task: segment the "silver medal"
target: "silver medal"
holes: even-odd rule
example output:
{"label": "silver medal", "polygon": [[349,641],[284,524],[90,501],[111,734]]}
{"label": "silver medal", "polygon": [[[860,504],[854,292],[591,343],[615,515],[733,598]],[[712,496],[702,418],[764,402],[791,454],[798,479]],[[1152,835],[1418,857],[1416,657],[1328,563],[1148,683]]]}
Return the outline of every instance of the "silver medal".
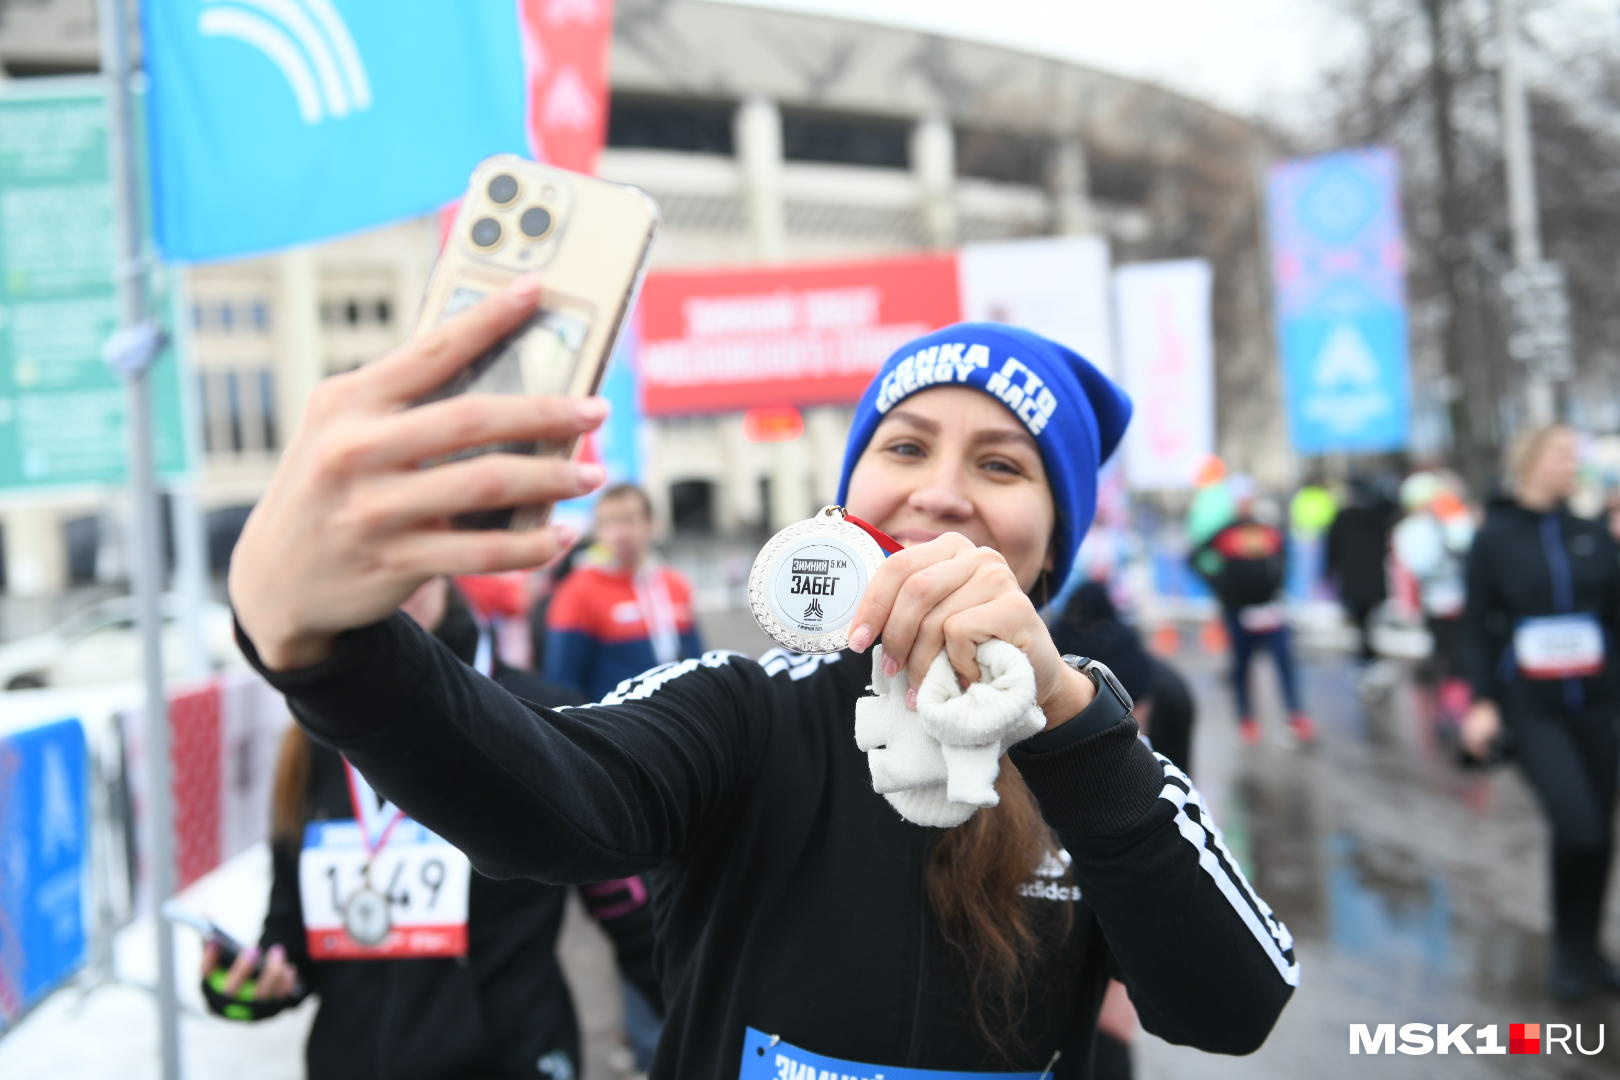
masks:
{"label": "silver medal", "polygon": [[769,540],[755,560],[749,577],[748,592],[751,610],[764,632],[788,650],[806,653],[831,653],[846,648],[848,625],[875,572],[884,560],[883,550],[870,534],[846,520],[842,507],[827,506],[810,519],[789,525]]}
{"label": "silver medal", "polygon": [[355,943],[369,947],[381,944],[391,931],[391,920],[387,902],[381,894],[369,887],[363,887],[352,895],[344,905],[342,915],[345,932]]}

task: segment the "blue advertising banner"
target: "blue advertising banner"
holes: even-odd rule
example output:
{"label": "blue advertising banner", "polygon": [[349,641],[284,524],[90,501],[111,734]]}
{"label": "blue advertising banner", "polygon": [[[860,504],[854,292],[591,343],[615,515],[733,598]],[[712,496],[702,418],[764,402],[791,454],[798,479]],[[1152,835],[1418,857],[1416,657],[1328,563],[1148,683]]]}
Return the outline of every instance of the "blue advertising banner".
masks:
{"label": "blue advertising banner", "polygon": [[167,0],[141,5],[149,87],[147,95],[157,239],[164,257],[185,262],[261,253],[431,212],[458,195],[480,159],[499,152],[526,153],[528,92],[516,2],[355,0]]}
{"label": "blue advertising banner", "polygon": [[[580,452],[580,460],[595,460],[607,470],[607,484],[642,483],[645,458],[645,427],[640,402],[638,356],[641,337],[639,312],[634,309],[625,318],[597,395],[610,402],[611,411],[608,418]],[[597,497],[595,493],[560,502],[554,507],[552,521],[588,531]]]}
{"label": "blue advertising banner", "polygon": [[610,482],[641,482],[645,455],[644,442],[645,427],[641,413],[638,371],[639,319],[634,310],[626,317],[599,392],[611,405],[610,417],[597,432],[596,444],[601,463],[607,468]]}
{"label": "blue advertising banner", "polygon": [[1272,169],[1268,184],[1268,216],[1278,335],[1292,443],[1301,454],[1386,451],[1404,447],[1410,438],[1410,384],[1404,284],[1404,251],[1399,199],[1398,166],[1393,150],[1374,148],[1290,161]]}
{"label": "blue advertising banner", "polygon": [[13,733],[0,740],[0,1032],[54,987],[81,967],[86,958],[85,909],[88,885],[88,762],[85,736],[79,720],[65,720]]}

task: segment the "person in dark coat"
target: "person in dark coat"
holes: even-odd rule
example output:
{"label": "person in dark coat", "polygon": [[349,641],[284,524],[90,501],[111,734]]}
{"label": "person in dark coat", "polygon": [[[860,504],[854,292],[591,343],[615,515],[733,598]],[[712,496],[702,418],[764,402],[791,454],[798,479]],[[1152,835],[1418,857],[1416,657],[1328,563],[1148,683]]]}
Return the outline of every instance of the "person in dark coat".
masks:
{"label": "person in dark coat", "polygon": [[1325,572],[1348,618],[1358,633],[1358,655],[1365,665],[1377,660],[1371,634],[1373,616],[1388,596],[1386,565],[1392,531],[1399,515],[1395,501],[1374,482],[1365,478],[1352,479],[1348,502],[1340,509],[1328,531],[1325,558]]}
{"label": "person in dark coat", "polygon": [[1109,667],[1134,699],[1138,721],[1154,748],[1183,770],[1191,774],[1191,733],[1197,710],[1185,678],[1169,663],[1149,653],[1136,629],[1123,619],[1104,582],[1087,581],[1076,589],[1052,629],[1053,639],[1063,653],[1090,657]]}
{"label": "person in dark coat", "polygon": [[1550,827],[1553,941],[1548,991],[1556,998],[1570,1001],[1598,988],[1620,994],[1620,969],[1600,953],[1602,917],[1614,844],[1614,819],[1620,776],[1620,551],[1604,524],[1574,515],[1565,504],[1575,486],[1578,461],[1576,434],[1568,428],[1553,426],[1530,432],[1516,445],[1511,461],[1511,495],[1494,501],[1469,553],[1463,630],[1465,671],[1475,699],[1462,724],[1463,746],[1477,758],[1487,759],[1498,736],[1511,737],[1514,759],[1537,797]]}

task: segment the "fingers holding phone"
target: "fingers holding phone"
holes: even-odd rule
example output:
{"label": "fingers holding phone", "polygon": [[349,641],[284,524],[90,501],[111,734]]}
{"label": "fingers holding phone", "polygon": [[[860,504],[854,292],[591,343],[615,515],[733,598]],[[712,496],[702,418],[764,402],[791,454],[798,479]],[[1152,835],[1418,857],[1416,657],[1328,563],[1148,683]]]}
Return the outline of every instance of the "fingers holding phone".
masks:
{"label": "fingers holding phone", "polygon": [[232,557],[228,588],[238,619],[265,665],[275,670],[306,666],[329,656],[340,633],[386,618],[424,581],[441,574],[479,573],[539,566],[570,547],[573,531],[543,526],[552,503],[593,491],[605,480],[601,470],[569,461],[579,437],[601,425],[608,408],[594,395],[643,268],[658,214],[648,197],[631,189],[502,156],[480,165],[430,284],[416,336],[384,359],[318,385],[264,495],[249,517]]}
{"label": "fingers holding phone", "polygon": [[[493,432],[540,442],[569,442],[599,425],[607,413],[604,405],[536,398],[463,397],[414,411],[406,408],[414,383],[389,377],[420,359],[424,366],[466,361],[525,315],[504,293],[456,317],[446,334],[412,341],[383,363],[331,379],[318,387],[262,498],[248,519],[231,560],[230,594],[238,619],[270,668],[305,666],[323,657],[341,631],[375,622],[393,612],[422,582],[437,574],[484,572],[540,565],[564,550],[575,540],[572,531],[547,527],[527,532],[456,532],[448,520],[480,502],[489,507],[571,498],[599,487],[601,477],[555,458],[490,454],[426,470],[417,463],[455,449],[477,448]],[[440,469],[453,468],[461,471],[449,485]]]}
{"label": "fingers holding phone", "polygon": [[274,1002],[293,997],[299,981],[297,968],[287,956],[285,948],[278,944],[272,946],[265,954],[258,978],[254,996],[257,1001]]}

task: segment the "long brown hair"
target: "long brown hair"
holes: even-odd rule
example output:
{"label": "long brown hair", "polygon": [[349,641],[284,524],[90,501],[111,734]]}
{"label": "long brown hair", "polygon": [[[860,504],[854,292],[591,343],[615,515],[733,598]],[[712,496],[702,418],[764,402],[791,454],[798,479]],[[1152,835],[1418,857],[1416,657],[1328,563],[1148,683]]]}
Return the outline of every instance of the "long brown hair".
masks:
{"label": "long brown hair", "polygon": [[299,845],[309,816],[309,784],[312,750],[311,738],[295,723],[290,724],[283,738],[277,760],[272,792],[271,821],[271,840],[276,843]]}
{"label": "long brown hair", "polygon": [[[1032,794],[1010,759],[1003,757],[996,786],[1000,801],[996,807],[979,811],[966,823],[948,831],[934,849],[926,874],[927,894],[944,938],[961,953],[970,977],[974,1020],[984,1037],[1006,1057],[1015,1048],[1007,1038],[1027,1006],[1026,970],[1044,946],[1018,889],[1032,878],[1044,857],[1057,846]],[[1062,907],[1061,939],[1072,931],[1073,907],[1065,903]]]}

